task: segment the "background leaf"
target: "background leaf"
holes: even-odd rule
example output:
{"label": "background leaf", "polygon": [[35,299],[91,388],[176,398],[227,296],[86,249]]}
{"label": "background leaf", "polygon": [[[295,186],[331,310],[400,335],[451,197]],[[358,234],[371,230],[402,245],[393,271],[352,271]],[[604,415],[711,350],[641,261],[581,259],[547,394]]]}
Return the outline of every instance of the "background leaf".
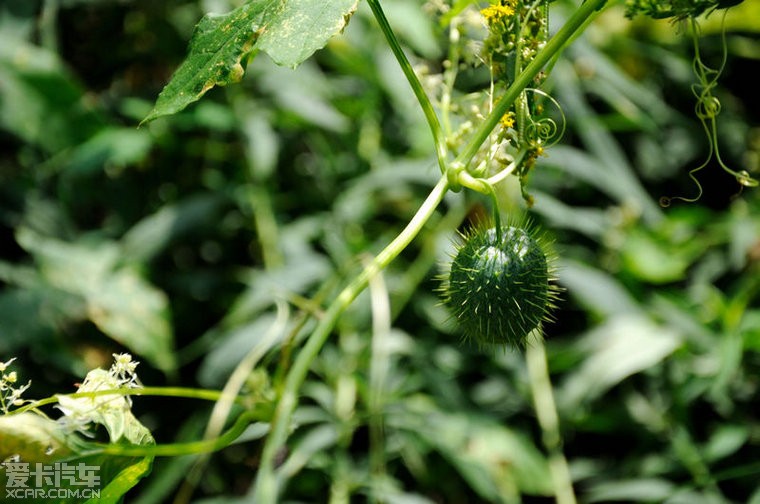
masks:
{"label": "background leaf", "polygon": [[18,234],[18,240],[37,260],[42,277],[57,289],[84,300],[87,317],[107,335],[141,357],[149,360],[160,369],[169,372],[174,371],[176,364],[173,353],[173,336],[170,322],[168,301],[165,295],[144,280],[135,265],[120,264],[120,251],[117,244],[108,242],[86,243],[68,243],[42,236],[27,228],[21,228]]}
{"label": "background leaf", "polygon": [[572,373],[560,387],[558,399],[562,408],[569,413],[577,409],[585,402],[592,401],[602,395],[608,389],[631,375],[645,370],[657,364],[677,348],[681,342],[680,336],[667,328],[655,325],[646,318],[627,315],[620,315],[599,326],[578,342],[587,358],[579,368]]}

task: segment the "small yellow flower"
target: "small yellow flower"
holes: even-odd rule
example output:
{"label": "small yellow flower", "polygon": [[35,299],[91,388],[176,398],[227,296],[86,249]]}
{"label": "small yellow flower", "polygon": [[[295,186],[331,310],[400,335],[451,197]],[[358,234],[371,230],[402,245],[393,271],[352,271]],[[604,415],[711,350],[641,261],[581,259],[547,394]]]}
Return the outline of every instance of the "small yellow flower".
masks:
{"label": "small yellow flower", "polygon": [[508,112],[502,116],[499,122],[505,129],[507,128],[511,128],[513,127],[515,123],[514,114],[513,112]]}
{"label": "small yellow flower", "polygon": [[491,23],[510,16],[514,15],[514,8],[508,5],[491,5],[485,8],[480,11],[481,15],[485,18],[487,22]]}

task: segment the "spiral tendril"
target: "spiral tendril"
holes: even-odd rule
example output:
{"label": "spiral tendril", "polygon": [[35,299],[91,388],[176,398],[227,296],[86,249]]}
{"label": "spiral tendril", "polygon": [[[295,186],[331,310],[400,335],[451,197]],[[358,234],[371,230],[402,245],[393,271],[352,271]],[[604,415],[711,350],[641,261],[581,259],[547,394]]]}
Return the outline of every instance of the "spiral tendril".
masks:
{"label": "spiral tendril", "polygon": [[559,111],[561,119],[559,126],[554,119],[546,117],[535,120],[531,117],[527,118],[529,122],[525,129],[526,138],[530,141],[538,144],[544,147],[550,147],[556,144],[563,136],[566,128],[566,117],[559,103],[549,94],[539,89],[531,88],[526,88],[525,92],[537,94],[548,100]]}
{"label": "spiral tendril", "polygon": [[[734,197],[738,196],[744,187],[756,187],[759,183],[745,170],[735,171],[728,167],[721,157],[718,142],[718,132],[717,117],[721,110],[720,100],[711,93],[716,86],[728,59],[728,47],[726,43],[726,31],[724,25],[721,31],[722,58],[719,68],[711,68],[703,62],[699,49],[700,28],[695,18],[691,18],[691,33],[694,46],[694,57],[692,68],[699,81],[691,86],[691,90],[697,100],[693,111],[701,123],[706,135],[709,148],[705,161],[697,167],[689,171],[689,176],[697,187],[697,195],[692,198],[681,196],[663,196],[660,200],[660,206],[668,208],[674,199],[692,203],[700,199],[703,193],[702,186],[697,178],[696,173],[705,167],[714,157],[721,169],[735,178],[740,187],[740,191]],[[723,19],[724,24],[726,18],[724,12]]]}
{"label": "spiral tendril", "polygon": [[[711,68],[702,61],[699,46],[700,29],[696,20],[691,17],[691,33],[695,52],[692,68],[699,82],[692,85],[691,90],[697,100],[695,107],[695,114],[701,123],[708,141],[709,149],[707,157],[701,165],[689,171],[689,176],[697,187],[697,195],[691,198],[680,196],[664,196],[660,198],[659,202],[662,207],[669,207],[673,200],[689,202],[695,202],[701,198],[703,189],[695,174],[703,169],[714,157],[721,169],[733,176],[740,185],[740,191],[734,197],[738,196],[744,187],[758,187],[758,181],[750,176],[746,170],[735,171],[726,165],[720,155],[717,130],[717,117],[721,111],[721,102],[712,93],[726,65],[728,53],[727,49],[725,25],[721,30],[722,56],[721,62],[718,68]],[[721,22],[725,23],[725,13]]]}

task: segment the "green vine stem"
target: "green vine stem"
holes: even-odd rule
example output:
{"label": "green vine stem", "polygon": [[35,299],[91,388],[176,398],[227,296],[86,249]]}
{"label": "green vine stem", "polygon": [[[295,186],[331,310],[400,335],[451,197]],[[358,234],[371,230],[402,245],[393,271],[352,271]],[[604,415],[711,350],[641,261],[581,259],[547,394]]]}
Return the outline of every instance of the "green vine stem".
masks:
{"label": "green vine stem", "polygon": [[530,87],[531,82],[547,63],[560,53],[584,25],[588,23],[595,13],[603,8],[608,0],[585,0],[544,47],[516,78],[496,104],[491,112],[481,124],[471,139],[454,162],[455,166],[466,167],[476,155],[481,146],[487,139],[502,117],[526,88]]}
{"label": "green vine stem", "polygon": [[[211,401],[215,402],[220,400],[223,396],[223,392],[215,390],[179,387],[140,387],[138,388],[124,388],[86,392],[79,392],[68,394],[59,394],[42,399],[30,402],[8,413],[10,415],[20,414],[27,411],[34,410],[46,405],[59,403],[58,397],[63,396],[74,398],[91,398],[108,395],[135,396],[156,396],[186,398]],[[234,400],[236,404],[244,405],[244,398],[238,397]]]}
{"label": "green vine stem", "polygon": [[265,442],[255,484],[254,501],[259,504],[273,503],[277,501],[278,488],[276,475],[274,473],[274,461],[279,451],[285,444],[292,414],[297,405],[298,391],[305,379],[313,361],[331,333],[339,317],[368,285],[369,281],[395,259],[409,244],[419,232],[439,205],[448,190],[447,178],[443,176],[439,181],[407,225],[395,239],[373,259],[351,283],[345,287],[328,308],[296,358],[287,376],[273,417],[269,434]]}
{"label": "green vine stem", "polygon": [[381,7],[379,0],[367,0],[370,7],[389,45],[412,89],[420,105],[428,123],[433,137],[439,166],[443,173],[446,169],[447,150],[440,122],[434,108],[395,35]]}
{"label": "green vine stem", "polygon": [[99,454],[122,456],[179,456],[203,454],[218,451],[230,445],[247,429],[251,422],[257,419],[257,413],[253,411],[245,411],[239,415],[231,427],[219,436],[214,438],[187,442],[150,445],[104,444],[98,444],[96,448],[87,451],[77,456],[87,456]]}

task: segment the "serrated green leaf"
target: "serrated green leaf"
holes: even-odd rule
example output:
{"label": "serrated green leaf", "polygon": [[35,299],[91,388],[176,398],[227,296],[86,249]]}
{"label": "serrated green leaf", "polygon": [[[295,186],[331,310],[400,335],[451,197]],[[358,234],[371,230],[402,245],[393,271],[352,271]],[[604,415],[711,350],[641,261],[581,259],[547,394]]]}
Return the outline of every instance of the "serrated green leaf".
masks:
{"label": "serrated green leaf", "polygon": [[223,86],[241,81],[244,73],[244,60],[256,50],[264,50],[278,65],[295,67],[325,45],[330,38],[343,30],[358,4],[358,0],[335,0],[328,2],[321,0],[253,0],[225,15],[207,15],[198,23],[189,45],[189,54],[157,99],[155,107],[141,123],[146,123],[159,117],[176,113],[199,99],[209,90],[216,86]]}
{"label": "serrated green leaf", "polygon": [[260,0],[247,3],[225,15],[206,14],[197,25],[190,42],[188,55],[159,96],[154,108],[141,124],[148,122],[162,116],[177,113],[200,98],[209,90],[216,86],[222,86],[240,81],[244,73],[242,60],[252,52],[256,40],[268,18],[267,13],[271,14],[284,0]]}
{"label": "serrated green leaf", "polygon": [[293,67],[297,66],[326,44],[331,37],[343,30],[358,4],[358,0],[332,0],[328,2],[321,0],[287,0],[282,10],[266,24],[266,28],[258,42],[258,48],[264,51],[279,65]]}

